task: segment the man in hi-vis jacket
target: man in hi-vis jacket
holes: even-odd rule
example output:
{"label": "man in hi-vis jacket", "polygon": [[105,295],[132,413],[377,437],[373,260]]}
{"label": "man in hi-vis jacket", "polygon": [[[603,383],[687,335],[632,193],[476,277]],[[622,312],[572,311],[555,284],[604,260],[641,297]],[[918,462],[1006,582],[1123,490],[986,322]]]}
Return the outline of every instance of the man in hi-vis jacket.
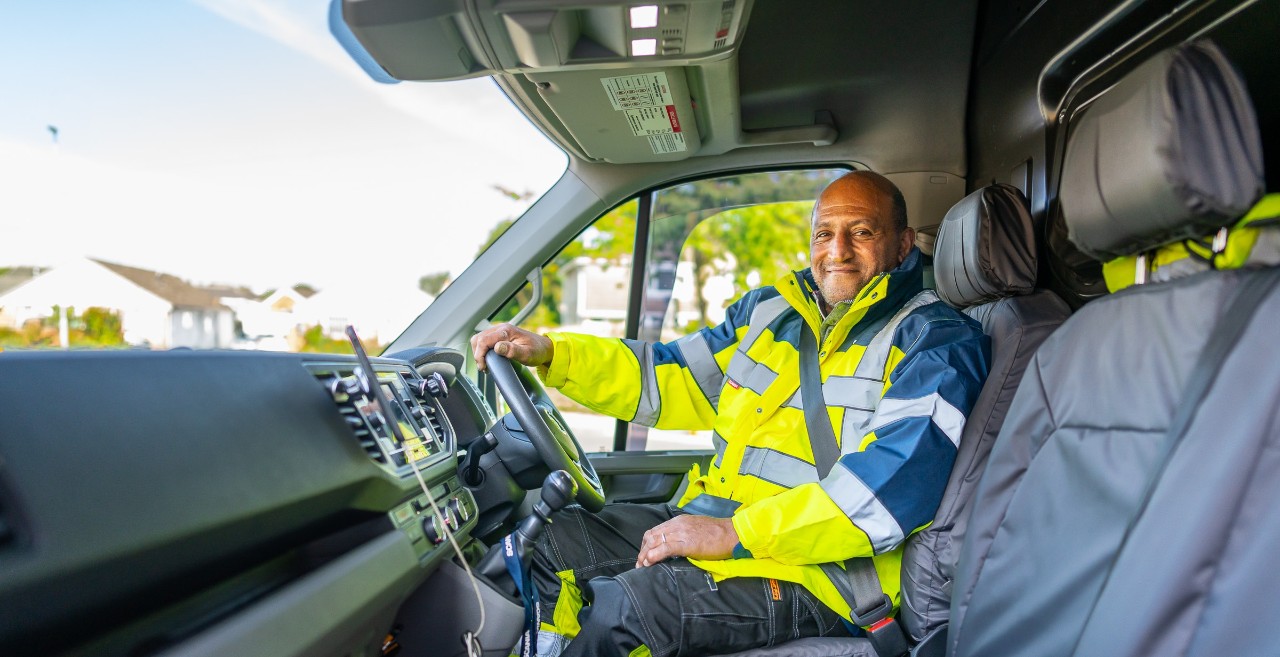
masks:
{"label": "man in hi-vis jacket", "polygon": [[[488,350],[538,369],[544,382],[593,410],[621,419],[665,429],[712,429],[717,454],[705,474],[695,465],[680,504],[614,504],[594,515],[574,506],[560,512],[535,549],[533,578],[543,603],[538,655],[657,655],[729,653],[806,636],[844,636],[858,629],[850,623],[851,604],[819,564],[871,556],[882,588],[897,605],[903,540],[930,522],[942,497],[965,421],[988,372],[989,344],[979,325],[923,289],[923,265],[899,190],[882,175],[858,170],[835,180],[819,196],[812,216],[811,267],[749,292],[727,309],[725,321],[672,342],[655,344],[566,333],[535,334],[504,323],[471,338],[479,366]],[[816,468],[801,395],[799,347],[803,331],[816,335],[823,396],[839,450],[839,458],[824,477]]]}

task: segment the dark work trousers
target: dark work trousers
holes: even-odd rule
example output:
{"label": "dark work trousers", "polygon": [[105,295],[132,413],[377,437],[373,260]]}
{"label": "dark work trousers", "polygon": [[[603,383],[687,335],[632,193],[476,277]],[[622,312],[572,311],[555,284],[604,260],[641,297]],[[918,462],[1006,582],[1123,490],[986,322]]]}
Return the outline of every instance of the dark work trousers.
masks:
{"label": "dark work trousers", "polygon": [[575,505],[558,512],[534,550],[533,573],[543,605],[543,620],[552,619],[562,582],[557,573],[571,570],[586,605],[577,616],[582,629],[563,655],[628,655],[643,645],[656,657],[729,653],[810,636],[849,636],[839,617],[798,584],[762,578],[731,578],[718,582],[684,558],[674,559],[649,567],[634,568],[644,531],[684,512],[668,504],[612,504],[595,515]]}

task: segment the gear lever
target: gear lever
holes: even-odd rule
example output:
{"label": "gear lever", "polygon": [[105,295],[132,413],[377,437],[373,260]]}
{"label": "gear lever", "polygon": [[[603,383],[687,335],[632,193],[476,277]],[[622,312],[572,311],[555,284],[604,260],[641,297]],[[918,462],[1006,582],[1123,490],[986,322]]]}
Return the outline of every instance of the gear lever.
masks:
{"label": "gear lever", "polygon": [[[562,470],[557,470],[550,473],[544,480],[539,501],[534,505],[533,514],[521,521],[513,534],[515,548],[523,566],[527,569],[531,561],[534,547],[545,528],[552,521],[551,516],[569,504],[577,494],[577,484],[568,473]],[[478,566],[478,571],[492,581],[497,582],[508,574],[503,559],[503,551],[498,545],[487,553]]]}

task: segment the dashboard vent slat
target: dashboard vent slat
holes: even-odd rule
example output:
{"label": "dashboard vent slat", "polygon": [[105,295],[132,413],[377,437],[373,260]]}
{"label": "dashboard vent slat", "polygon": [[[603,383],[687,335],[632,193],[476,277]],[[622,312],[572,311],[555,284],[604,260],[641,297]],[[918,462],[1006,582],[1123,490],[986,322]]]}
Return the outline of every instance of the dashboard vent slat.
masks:
{"label": "dashboard vent slat", "polygon": [[[387,458],[367,424],[355,406],[355,402],[349,395],[334,395],[334,401],[356,440],[371,460],[381,464],[387,464]],[[334,373],[316,373],[315,377],[331,391],[338,375]]]}

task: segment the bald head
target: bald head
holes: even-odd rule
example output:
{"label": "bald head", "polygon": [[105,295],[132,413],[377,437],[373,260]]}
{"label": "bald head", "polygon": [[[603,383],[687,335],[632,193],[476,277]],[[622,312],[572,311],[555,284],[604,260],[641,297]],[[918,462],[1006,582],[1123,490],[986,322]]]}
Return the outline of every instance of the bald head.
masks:
{"label": "bald head", "polygon": [[811,219],[811,225],[816,218],[822,202],[822,197],[838,186],[845,187],[867,185],[889,199],[890,207],[889,212],[895,229],[900,232],[906,230],[909,225],[905,199],[897,186],[886,177],[878,173],[865,170],[859,170],[847,173],[829,184],[819,196],[819,200],[815,205]]}
{"label": "bald head", "polygon": [[823,190],[814,206],[811,239],[811,267],[826,311],[839,302],[853,299],[877,274],[895,269],[906,257],[914,240],[914,231],[908,227],[904,200],[900,191],[884,176],[868,171],[855,171],[838,178]]}

